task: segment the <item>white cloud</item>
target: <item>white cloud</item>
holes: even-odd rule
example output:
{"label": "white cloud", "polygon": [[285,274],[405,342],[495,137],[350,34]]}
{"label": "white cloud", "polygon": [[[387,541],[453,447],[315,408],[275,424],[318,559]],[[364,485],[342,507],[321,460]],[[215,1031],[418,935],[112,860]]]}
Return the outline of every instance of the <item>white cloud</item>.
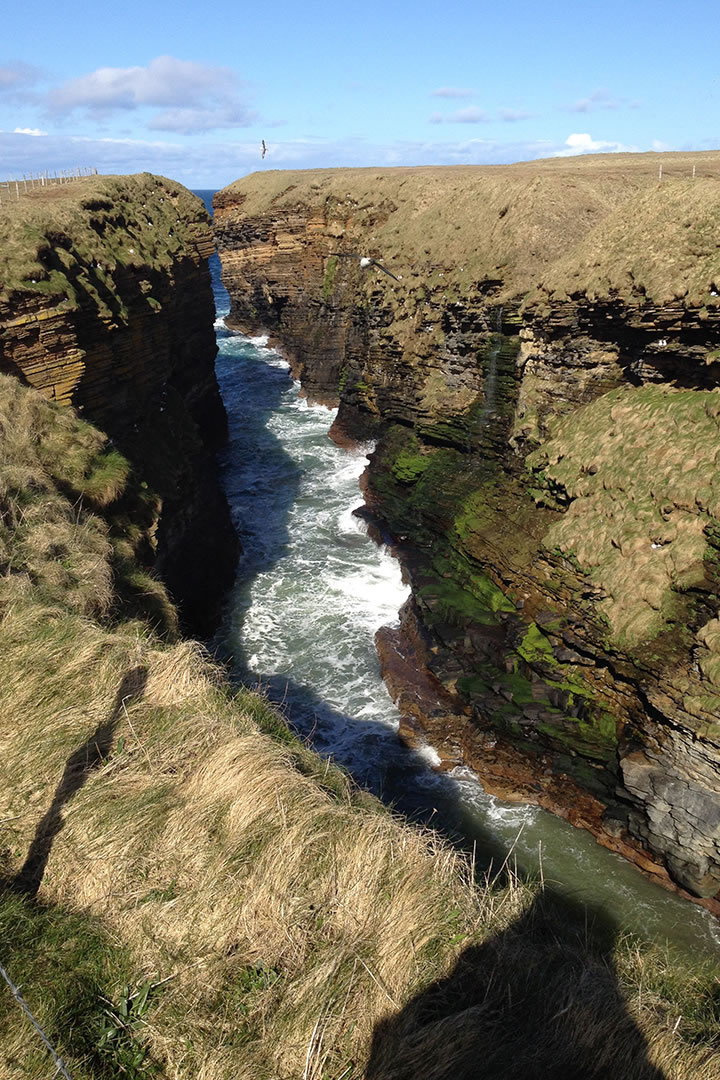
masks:
{"label": "white cloud", "polygon": [[20,61],[16,61],[0,66],[0,92],[13,92],[24,89],[38,81],[41,74],[38,69]]}
{"label": "white cloud", "polygon": [[432,91],[432,96],[449,99],[466,98],[475,96],[476,91],[469,88],[447,87],[442,87]]}
{"label": "white cloud", "polygon": [[176,108],[159,113],[149,122],[148,127],[152,130],[166,131],[181,134],[193,134],[223,128],[245,127],[254,122],[258,114],[237,103],[216,108]]}
{"label": "white cloud", "polygon": [[625,103],[625,99],[612,96],[606,89],[599,88],[586,97],[577,100],[567,107],[570,111],[581,113],[587,113],[601,109],[608,110],[614,110],[619,108]]}
{"label": "white cloud", "polygon": [[77,110],[83,110],[98,117],[122,110],[130,111],[145,107],[163,110],[151,119],[149,127],[154,130],[165,130],[184,134],[221,128],[242,127],[252,123],[256,116],[238,97],[238,78],[230,68],[182,60],[169,56],[159,56],[144,67],[112,68],[104,67],[69,81],[49,93],[47,100],[48,108],[53,115],[71,114]]}
{"label": "white cloud", "polygon": [[32,136],[46,136],[48,133],[39,129],[27,128],[15,127],[12,134],[22,134]]}
{"label": "white cloud", "polygon": [[428,121],[433,124],[448,123],[482,123],[490,121],[490,116],[486,111],[474,106],[470,106],[451,113],[444,114],[437,112],[432,113]]}
{"label": "white cloud", "polygon": [[569,135],[565,143],[565,148],[554,152],[552,157],[567,157],[590,153],[609,152],[637,152],[637,147],[625,145],[619,142],[598,140],[594,140],[589,133],[575,133]]}
{"label": "white cloud", "polygon": [[505,108],[501,108],[499,111],[500,118],[505,122],[518,122],[532,117],[534,114],[524,110]]}
{"label": "white cloud", "polygon": [[10,177],[32,172],[62,170],[82,166],[96,166],[101,173],[131,173],[148,171],[171,177],[191,187],[202,188],[218,187],[252,171],[264,169],[363,166],[483,164],[501,164],[555,156],[567,157],[579,154],[615,151],[632,151],[638,149],[620,143],[593,139],[589,134],[573,134],[562,144],[548,140],[460,139],[372,142],[359,138],[332,140],[313,138],[279,140],[268,144],[268,154],[263,162],[259,140],[239,140],[223,137],[193,145],[181,141],[147,140],[131,138],[93,138],[85,136],[51,135],[41,138],[21,133],[0,133],[0,158],[3,175]]}
{"label": "white cloud", "polygon": [[0,133],[0,157],[5,175],[11,177],[30,172],[69,169],[78,166],[95,166],[102,173],[132,173],[146,171],[162,174],[194,187],[219,187],[249,172],[260,169],[406,165],[481,164],[502,163],[549,156],[560,147],[555,143],[547,141],[506,142],[480,139],[456,141],[398,141],[390,143],[370,143],[363,139],[326,140],[322,139],[292,139],[269,144],[267,157],[262,161],[259,140],[236,140],[221,138],[196,145],[168,141],[53,135],[40,139],[26,134]]}
{"label": "white cloud", "polygon": [[141,105],[160,106],[181,106],[224,93],[236,78],[230,69],[181,60],[170,56],[162,56],[154,59],[145,67],[115,68],[105,67],[71,80],[50,93],[49,102],[52,109],[61,112],[82,108],[106,110],[113,109],[134,109]]}

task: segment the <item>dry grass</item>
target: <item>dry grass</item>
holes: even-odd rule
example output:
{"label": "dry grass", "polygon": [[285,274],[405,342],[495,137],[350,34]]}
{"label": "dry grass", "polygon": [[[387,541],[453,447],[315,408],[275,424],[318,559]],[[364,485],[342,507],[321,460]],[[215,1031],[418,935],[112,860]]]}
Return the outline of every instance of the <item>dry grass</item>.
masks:
{"label": "dry grass", "polygon": [[[434,284],[461,295],[476,281],[502,279],[501,299],[522,296],[536,300],[550,295],[561,299],[572,293],[654,299],[659,303],[678,296],[697,306],[712,305],[711,288],[720,271],[715,239],[720,211],[720,152],[691,154],[610,154],[497,166],[265,171],[237,180],[216,197],[218,223],[238,200],[243,218],[298,205],[315,209],[345,231],[342,250],[362,250],[383,258],[389,268],[403,276],[403,292]],[[390,304],[396,285],[379,274]],[[663,163],[663,183],[658,183],[658,164]],[[695,165],[697,180],[690,179]]]}
{"label": "dry grass", "polygon": [[[633,647],[657,634],[675,615],[674,600],[680,592],[702,584],[705,574],[704,560],[709,554],[706,531],[720,520],[720,485],[715,468],[720,427],[720,395],[713,391],[678,391],[664,387],[647,386],[613,391],[555,423],[549,440],[527,459],[546,500],[571,504],[545,537],[545,544],[574,557],[603,592],[597,606],[608,620],[615,639]],[[637,583],[634,589],[627,589],[628,577]]]}
{"label": "dry grass", "polygon": [[159,499],[132,474],[128,461],[114,448],[106,435],[76,417],[73,411],[54,405],[8,376],[0,375],[0,607],[12,602],[59,604],[87,616],[106,617],[122,609],[147,614],[155,626],[171,637],[177,633],[177,616],[162,584],[137,564],[136,552],[141,545],[149,543],[159,511]]}
{"label": "dry grass", "polygon": [[[453,1039],[472,1028],[474,1062],[493,1051],[498,1065],[484,1075],[504,1077],[518,1052],[518,1014],[533,1016],[522,1053],[532,1051],[532,1034],[559,1013],[569,1016],[542,1051],[581,1055],[587,1077],[621,1075],[595,1069],[595,1059],[624,1069],[618,1022],[637,1052],[637,1080],[654,1080],[649,1058],[662,1060],[666,1080],[715,1080],[718,1058],[710,1051],[707,1007],[688,1042],[683,1028],[671,1031],[656,964],[656,989],[640,992],[630,958],[619,993],[606,956],[596,956],[576,939],[564,945],[562,919],[547,922],[537,939],[534,891],[515,881],[502,885],[473,886],[465,860],[432,837],[402,824],[350,784],[340,772],[296,743],[266,703],[245,691],[233,696],[201,648],[192,642],[163,646],[140,621],[104,625],[79,611],[70,588],[51,603],[26,569],[27,589],[0,610],[0,869],[7,889],[0,888],[0,956],[78,1079],[155,1075],[196,1080],[357,1080],[364,1075],[387,1076],[389,1046],[429,1080],[447,1076]],[[45,1080],[49,1059],[18,1020],[13,1001],[0,993],[0,1077]],[[102,1036],[110,1002],[132,1000],[132,989],[148,981],[154,986],[147,1011],[109,1041]],[[28,464],[35,477],[30,505],[60,506],[61,492],[39,448]],[[11,562],[28,543],[21,515],[5,524],[4,541]],[[43,401],[31,428],[42,442],[43,424],[66,416]],[[450,1003],[428,1028],[423,1006],[440,992]],[[90,514],[77,534],[91,556],[96,543]],[[487,1025],[472,998],[480,991],[496,1005]],[[507,1024],[496,1021],[506,999],[516,1001]]]}
{"label": "dry grass", "polygon": [[[629,1013],[607,958],[595,957],[577,942],[562,944],[560,920],[539,927],[531,890],[516,883],[504,888],[473,888],[463,859],[378,809],[358,807],[347,782],[334,797],[296,769],[295,753],[261,734],[239,702],[231,703],[203,653],[190,642],[161,650],[131,628],[111,633],[70,615],[27,608],[7,614],[0,630],[0,670],[7,706],[0,731],[4,775],[0,820],[10,821],[12,856],[5,873],[17,872],[47,814],[68,759],[112,721],[101,760],[63,806],[41,886],[42,902],[100,919],[107,935],[130,955],[135,982],[167,980],[149,1014],[143,1039],[167,1076],[208,1078],[254,1077],[361,1077],[373,1039],[383,1046],[374,1076],[448,1076],[448,1046],[455,1046],[457,1061],[495,1055],[487,1076],[505,1076],[501,1063],[551,1051],[559,1062],[579,1054],[587,1076],[605,1076],[627,1046],[638,1063],[625,1077],[653,1078],[643,1036],[667,1078],[715,1078],[718,1059],[705,1048],[693,1049],[663,1020],[670,1008],[656,990],[630,997]],[[428,985],[449,974],[452,1004],[429,1029],[424,1011]],[[128,671],[145,673],[140,696],[118,708],[117,688]],[[564,1017],[540,1046],[540,1031],[558,1012]],[[387,1053],[399,1038],[398,1055],[388,1073]],[[19,1045],[11,1040],[2,1051],[17,1058]],[[29,1000],[39,990],[24,983]],[[479,1013],[476,996],[488,1003]],[[590,1071],[596,1057],[603,1069]]]}
{"label": "dry grass", "polygon": [[[7,704],[1,734],[5,779],[0,818],[12,820],[13,869],[18,870],[70,755],[114,716],[102,762],[62,811],[63,824],[56,834],[42,883],[42,900],[103,916],[110,933],[131,950],[139,975],[156,980],[173,977],[156,1006],[148,1036],[154,1056],[168,1063],[169,1076],[302,1075],[306,1058],[309,1076],[320,1076],[323,1061],[336,1068],[362,1056],[378,1020],[444,967],[468,936],[517,914],[526,896],[519,887],[484,906],[467,886],[459,858],[381,812],[354,807],[351,787],[337,800],[295,768],[292,754],[259,732],[227,698],[198,649],[190,644],[159,651],[131,632],[111,634],[68,615],[26,608],[5,615],[0,670]],[[238,981],[248,969],[272,971],[274,982],[245,1012],[231,1009]],[[141,699],[117,709],[114,698],[125,671],[139,668],[148,673]]]}
{"label": "dry grass", "polygon": [[113,582],[110,562],[112,551],[106,523],[89,509],[111,504],[125,488],[130,467],[98,431],[64,411],[51,406],[7,376],[0,376],[0,439],[4,451],[0,460],[0,564],[5,569],[0,582],[0,604],[38,590],[47,602],[61,602],[82,613],[101,616],[109,610],[113,596]]}

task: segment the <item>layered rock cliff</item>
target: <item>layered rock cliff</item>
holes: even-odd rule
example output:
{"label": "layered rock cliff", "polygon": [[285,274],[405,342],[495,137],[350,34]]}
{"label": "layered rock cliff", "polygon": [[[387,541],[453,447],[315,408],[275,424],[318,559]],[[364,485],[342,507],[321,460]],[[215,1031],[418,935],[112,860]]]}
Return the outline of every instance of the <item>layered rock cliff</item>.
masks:
{"label": "layered rock cliff", "polygon": [[310,396],[339,404],[338,435],[380,436],[367,477],[367,503],[379,528],[395,543],[414,587],[399,631],[382,631],[378,639],[389,685],[403,711],[405,738],[427,733],[447,763],[469,760],[492,791],[533,799],[574,821],[663,880],[710,899],[720,888],[720,474],[716,460],[720,431],[720,155],[665,155],[662,184],[654,155],[614,156],[493,168],[365,170],[259,174],[239,181],[216,197],[216,234],[232,306],[229,324],[248,332],[267,331],[280,342]]}
{"label": "layered rock cliff", "polygon": [[199,200],[176,183],[148,174],[132,177],[91,178],[58,188],[40,189],[0,208],[0,370],[14,375],[58,403],[74,405],[81,414],[104,431],[132,463],[152,502],[136,553],[161,576],[179,604],[184,628],[201,635],[212,631],[223,595],[233,580],[237,546],[226,503],[215,476],[213,454],[226,438],[226,420],[214,373],[213,300],[207,259],[214,249],[209,219]]}

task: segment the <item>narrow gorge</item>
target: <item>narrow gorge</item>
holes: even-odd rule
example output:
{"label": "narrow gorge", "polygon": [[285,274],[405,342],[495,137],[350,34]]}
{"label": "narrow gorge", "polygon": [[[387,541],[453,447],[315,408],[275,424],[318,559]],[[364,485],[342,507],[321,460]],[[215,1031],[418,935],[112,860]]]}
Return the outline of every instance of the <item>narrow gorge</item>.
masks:
{"label": "narrow gorge", "polygon": [[378,642],[387,681],[404,717],[400,731],[411,746],[430,740],[447,767],[468,762],[490,792],[537,802],[584,828],[667,885],[682,889],[716,911],[720,880],[718,550],[717,454],[720,310],[717,280],[718,158],[694,154],[698,175],[691,180],[689,159],[671,155],[660,184],[651,157],[599,158],[482,169],[345,170],[252,175],[215,196],[215,230],[232,306],[227,325],[278,342],[311,400],[340,405],[334,431],[338,440],[379,438],[365,482],[368,511],[378,531],[393,543],[413,587],[398,630],[380,631]]}
{"label": "narrow gorge", "polygon": [[[717,999],[717,592],[713,449],[716,421],[715,157],[697,157],[698,182],[657,188],[642,171],[595,162],[547,163],[507,170],[272,173],[246,178],[216,196],[215,229],[230,299],[225,307],[209,217],[196,194],[159,175],[93,176],[23,192],[0,208],[0,1076],[13,1080],[173,1077],[177,1080],[441,1080],[453,1076],[543,1076],[604,1080],[715,1080],[719,1073]],[[631,231],[663,232],[676,262],[661,272],[645,251],[629,286],[607,298],[602,282],[632,255]],[[687,295],[659,296],[663,273],[687,281]],[[549,875],[525,858],[547,839]],[[587,292],[560,291],[578,273]]]}

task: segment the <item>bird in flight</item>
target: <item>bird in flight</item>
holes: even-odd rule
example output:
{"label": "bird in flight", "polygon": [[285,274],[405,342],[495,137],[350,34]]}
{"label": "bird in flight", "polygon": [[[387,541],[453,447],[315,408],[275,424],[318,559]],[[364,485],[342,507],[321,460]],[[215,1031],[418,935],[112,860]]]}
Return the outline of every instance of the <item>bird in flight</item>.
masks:
{"label": "bird in flight", "polygon": [[267,150],[267,148],[264,139],[262,141],[262,154],[261,156],[263,160],[266,154]]}
{"label": "bird in flight", "polygon": [[360,268],[365,269],[371,266],[375,266],[392,278],[397,281],[402,280],[401,276],[396,276],[379,262],[376,259],[366,256],[348,253],[333,253],[340,258],[350,258],[359,260]]}

